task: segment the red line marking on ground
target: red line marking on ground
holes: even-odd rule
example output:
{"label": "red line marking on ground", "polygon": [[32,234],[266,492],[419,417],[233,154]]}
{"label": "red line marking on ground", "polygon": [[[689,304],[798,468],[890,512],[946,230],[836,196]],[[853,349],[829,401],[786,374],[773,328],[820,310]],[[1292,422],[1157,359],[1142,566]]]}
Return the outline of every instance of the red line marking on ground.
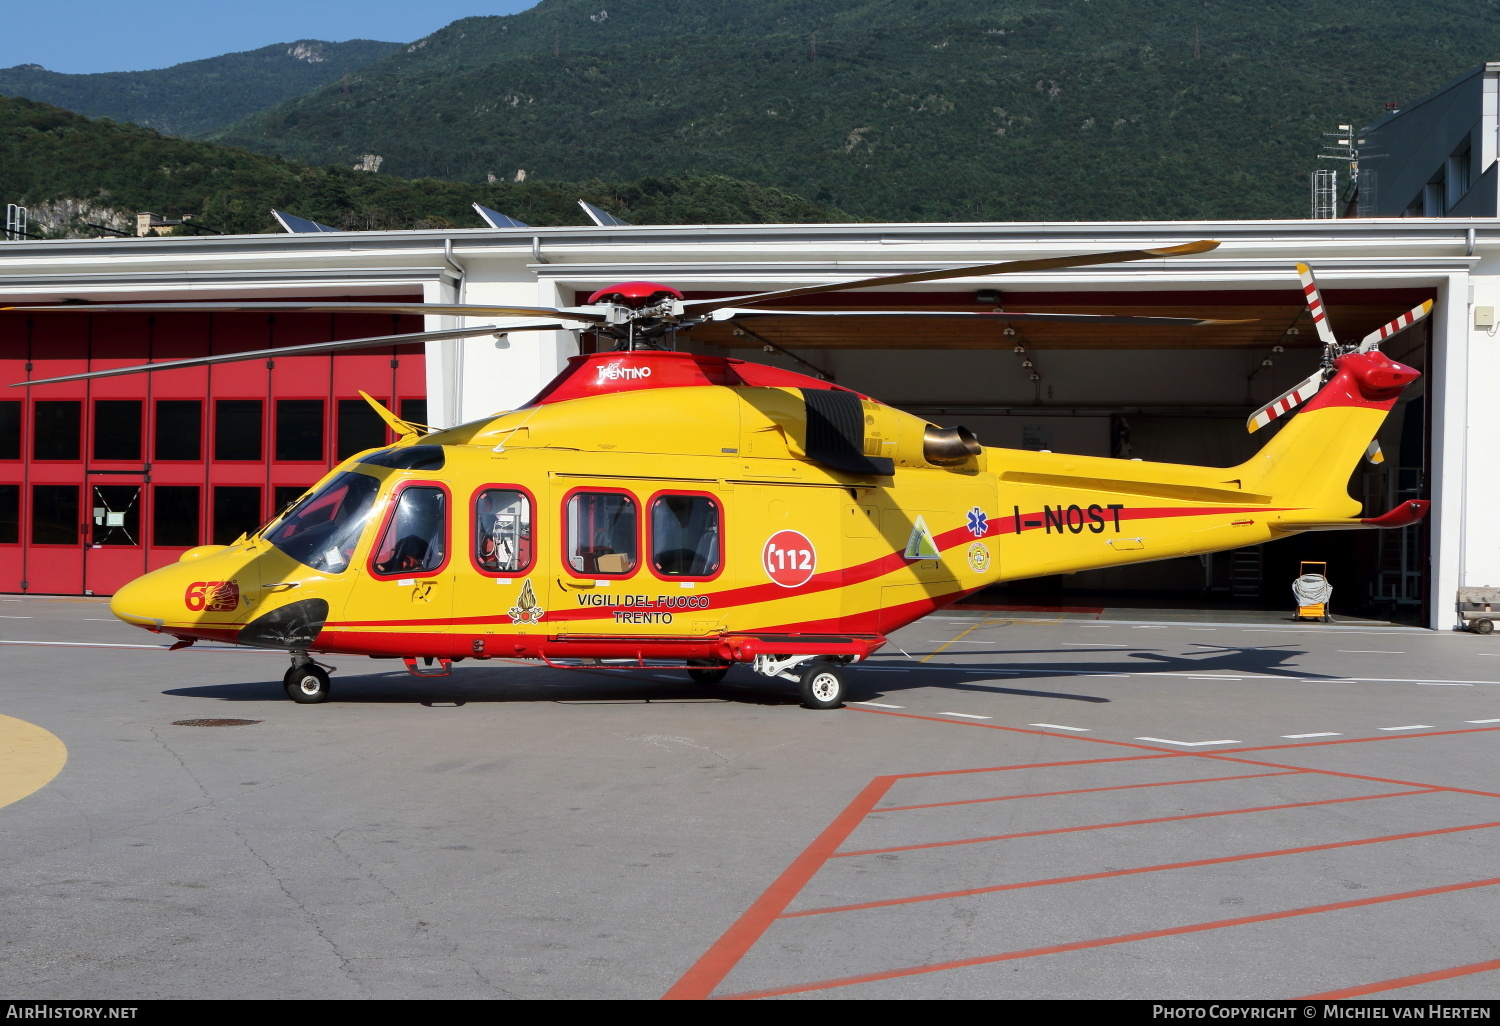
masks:
{"label": "red line marking on ground", "polygon": [[873,779],[827,827],[664,995],[664,999],[702,999],[707,997],[775,921],[788,905],[897,780],[897,776],[880,776]]}
{"label": "red line marking on ground", "polygon": [[[1500,798],[1500,793],[1444,785],[1432,784],[1378,776],[1315,768],[1302,768],[1307,773],[1379,783],[1428,788],[1454,793],[1465,794],[1494,798]],[[1247,765],[1284,768],[1289,768],[1284,765],[1265,761],[1237,758],[1228,754],[1200,753],[1194,752],[1192,756],[1216,761],[1231,762]],[[1382,738],[1372,738],[1371,740],[1385,740]]]}
{"label": "red line marking on ground", "polygon": [[1500,958],[1470,965],[1424,973],[1348,988],[1311,995],[1294,1000],[1340,1000],[1469,975],[1491,971],[1500,970]]}
{"label": "red line marking on ground", "polygon": [[814,991],[967,967],[1068,952],[1254,924],[1485,887],[1500,885],[1500,877],[1481,880],[1262,914],[1060,944],[825,980],[804,984],[724,995],[722,999],[748,999]]}
{"label": "red line marking on ground", "polygon": [[[871,782],[663,996],[668,999],[707,999],[798,894],[898,780],[989,772],[1162,759],[1202,759],[1421,788],[1426,792],[1448,792],[1500,798],[1498,793],[1238,758],[1239,753],[1282,750],[1495,731],[1500,728],[1483,727],[1437,732],[1258,747],[1218,753],[1164,750],[1140,744],[996,725],[855,707],[855,711],[962,726],[1105,744],[1149,752],[1145,755],[879,776]],[[1499,884],[1499,878],[1296,910],[1020,952],[848,978],[776,990],[730,995],[739,998],[774,996],[985,963],[1284,918]],[[1307,850],[1372,843],[1423,833],[1316,846]],[[1500,823],[1432,830],[1436,834],[1487,828]],[[1127,875],[1151,870],[1147,868],[1101,875]],[[1241,856],[1221,860],[1233,861],[1256,856]]]}
{"label": "red line marking on ground", "polygon": [[1050,797],[1134,789],[1241,780],[1299,774],[1305,772],[1301,770],[1287,770],[1275,772],[1174,781],[1161,781],[1104,787],[1021,794],[962,800],[901,806],[886,806],[875,808],[874,812],[904,811],[1031,798]]}
{"label": "red line marking on ground", "polygon": [[1075,826],[954,840],[834,853],[830,858],[847,858],[866,855],[983,843],[1012,839],[1053,835],[1132,826],[1157,824],[1232,815],[1284,810],[1379,799],[1401,796],[1437,793],[1442,789],[1425,789],[1266,806],[1214,811],[1137,820]]}
{"label": "red line marking on ground", "polygon": [[900,898],[817,908],[785,913],[780,917],[787,919],[840,912],[949,899],[983,894],[1134,875],[1238,862],[1343,848],[1500,827],[1500,821],[1390,835],[1228,856],[1045,879]]}

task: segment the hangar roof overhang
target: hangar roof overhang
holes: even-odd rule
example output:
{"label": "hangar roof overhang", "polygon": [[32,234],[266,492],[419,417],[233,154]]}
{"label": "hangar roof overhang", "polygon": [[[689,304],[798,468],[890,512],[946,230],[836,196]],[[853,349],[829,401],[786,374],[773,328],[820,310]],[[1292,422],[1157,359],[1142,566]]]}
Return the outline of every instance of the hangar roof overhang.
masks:
{"label": "hangar roof overhang", "polygon": [[[1253,320],[1252,326],[1181,329],[1015,325],[1030,344],[1052,347],[1259,347],[1283,338],[1301,312],[1293,264],[1309,260],[1319,272],[1341,331],[1367,331],[1431,294],[1451,276],[1500,257],[1500,227],[1494,218],[1191,222],[1103,222],[569,227],[13,242],[0,246],[0,293],[14,301],[54,301],[60,298],[270,298],[278,294],[395,295],[429,283],[467,284],[470,302],[513,285],[552,285],[565,300],[619,280],[651,277],[697,295],[713,295],[1000,259],[1164,245],[1206,237],[1223,240],[1219,250],[1196,257],[942,282],[896,292],[862,292],[860,300],[923,309],[992,309],[975,301],[977,289],[999,289],[1001,306],[1012,310],[1175,314]],[[952,348],[989,348],[1009,339],[996,324],[958,326],[952,319],[884,324],[851,318],[831,323],[757,321],[757,332],[798,347],[898,347],[915,335]],[[704,342],[733,346],[732,329],[716,324],[697,333]],[[830,308],[847,295],[823,297]]]}

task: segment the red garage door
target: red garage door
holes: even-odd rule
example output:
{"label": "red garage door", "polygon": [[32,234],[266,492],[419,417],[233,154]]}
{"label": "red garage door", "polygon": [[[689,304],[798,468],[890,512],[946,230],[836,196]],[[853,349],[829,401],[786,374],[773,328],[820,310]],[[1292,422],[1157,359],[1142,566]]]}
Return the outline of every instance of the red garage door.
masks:
{"label": "red garage door", "polygon": [[[259,525],[351,453],[392,440],[383,423],[357,395],[363,389],[417,422],[426,420],[424,357],[419,347],[330,356],[304,356],[52,385],[0,392],[0,591],[106,595],[145,571],[171,562],[192,545],[227,542]],[[311,314],[64,314],[37,316],[16,312],[0,319],[0,385],[91,370],[246,350],[422,330],[420,317]],[[420,297],[381,296],[380,300],[420,302]]]}

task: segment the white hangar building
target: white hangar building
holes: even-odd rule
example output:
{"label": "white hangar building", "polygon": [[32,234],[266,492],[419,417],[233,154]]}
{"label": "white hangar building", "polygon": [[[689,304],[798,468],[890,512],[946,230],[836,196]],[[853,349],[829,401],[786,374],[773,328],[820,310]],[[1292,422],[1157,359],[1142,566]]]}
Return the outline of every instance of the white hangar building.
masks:
{"label": "white hangar building", "polygon": [[[0,296],[6,304],[94,301],[384,299],[553,306],[581,303],[602,286],[639,278],[669,284],[692,297],[734,294],[941,267],[1219,239],[1223,245],[1203,256],[925,283],[887,292],[817,296],[810,309],[869,304],[898,309],[1153,313],[1248,321],[1239,325],[1193,328],[862,318],[790,318],[705,326],[680,345],[819,373],[944,426],[963,423],[989,445],[1230,466],[1264,443],[1269,431],[1246,435],[1246,415],[1314,371],[1321,352],[1294,271],[1299,260],[1315,267],[1339,339],[1354,340],[1430,297],[1434,315],[1384,346],[1387,354],[1423,370],[1381,433],[1386,463],[1357,470],[1350,487],[1372,516],[1409,497],[1434,500],[1427,523],[1396,531],[1311,534],[1248,551],[1016,584],[991,602],[1038,609],[1123,604],[1290,608],[1289,586],[1301,559],[1327,559],[1336,610],[1374,609],[1440,629],[1453,627],[1459,587],[1500,585],[1500,460],[1500,345],[1493,312],[1500,303],[1500,224],[1494,218],[1400,218],[1290,221],[528,228],[12,242],[0,246]],[[104,594],[193,544],[229,537],[261,520],[348,452],[382,441],[355,389],[398,403],[405,416],[445,426],[524,404],[594,337],[531,331],[341,357],[308,357],[0,392],[0,592]],[[423,330],[421,319],[317,314],[40,316],[0,313],[0,383],[209,352]],[[428,331],[460,323],[429,315]]]}

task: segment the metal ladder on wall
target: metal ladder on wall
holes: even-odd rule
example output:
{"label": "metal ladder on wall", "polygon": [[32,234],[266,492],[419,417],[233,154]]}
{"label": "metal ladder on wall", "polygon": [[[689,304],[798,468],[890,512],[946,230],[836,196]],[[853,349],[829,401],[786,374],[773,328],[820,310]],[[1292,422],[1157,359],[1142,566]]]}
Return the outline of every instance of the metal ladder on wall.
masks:
{"label": "metal ladder on wall", "polygon": [[[1372,601],[1407,607],[1421,605],[1425,577],[1421,541],[1422,523],[1402,528],[1376,532],[1376,575],[1369,591]],[[1422,469],[1413,467],[1398,467],[1385,474],[1365,476],[1364,501],[1366,511],[1384,511],[1405,500],[1420,497],[1422,490]]]}
{"label": "metal ladder on wall", "polygon": [[1263,590],[1264,559],[1263,546],[1252,546],[1234,550],[1230,553],[1229,578],[1230,595],[1234,598],[1260,598]]}

